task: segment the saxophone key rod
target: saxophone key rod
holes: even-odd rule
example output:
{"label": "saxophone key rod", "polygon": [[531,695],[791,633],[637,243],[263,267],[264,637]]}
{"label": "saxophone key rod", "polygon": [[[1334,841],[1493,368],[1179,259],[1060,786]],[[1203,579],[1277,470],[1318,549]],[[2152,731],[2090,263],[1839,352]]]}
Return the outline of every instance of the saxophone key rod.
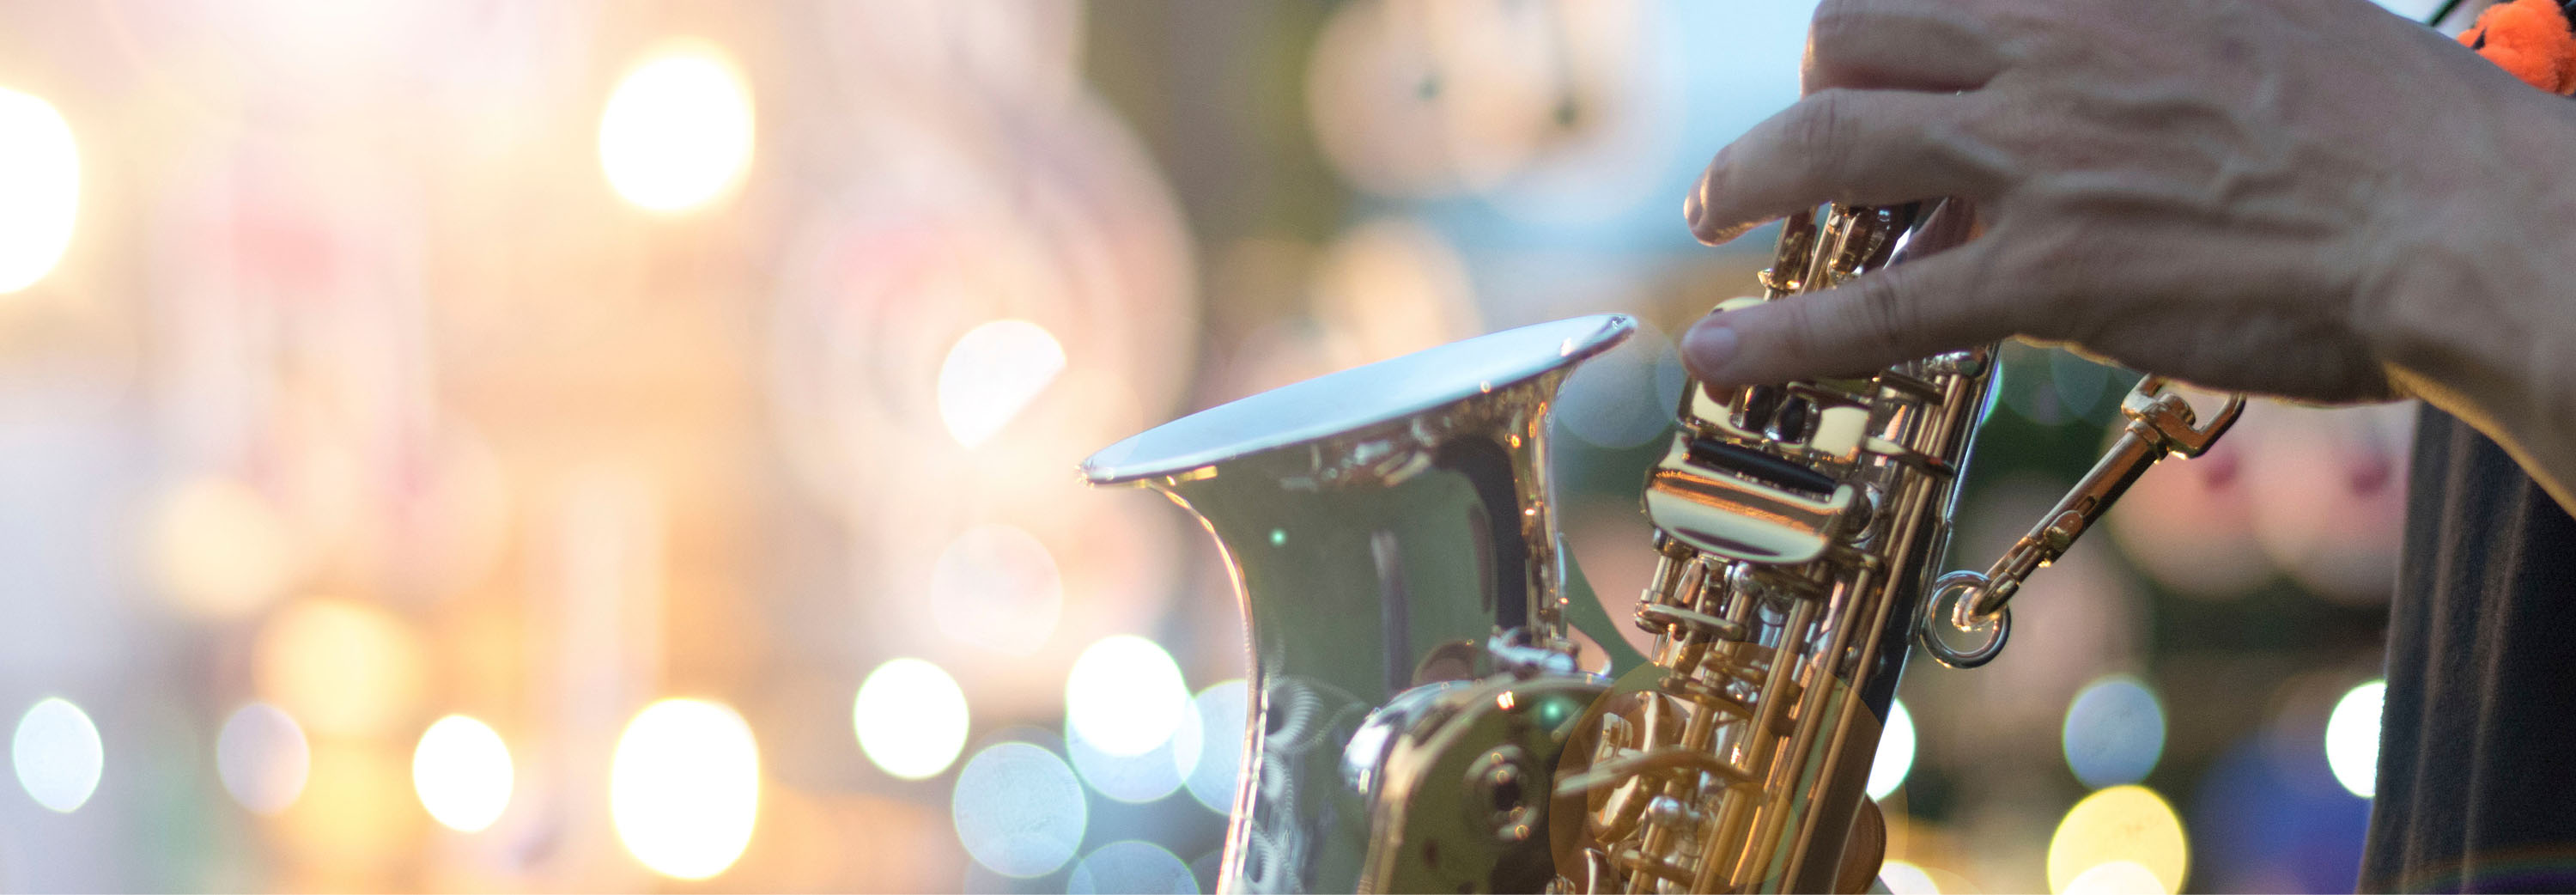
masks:
{"label": "saxophone key rod", "polygon": [[[2204,453],[2241,415],[2245,396],[2234,393],[2206,425],[2199,423],[2189,403],[2168,388],[2172,382],[2164,376],[2144,376],[2123,401],[2122,412],[2130,421],[2120,436],[2078,483],[1983,574],[1963,571],[1942,575],[1925,607],[1927,618],[1919,641],[1943,663],[1960,669],[1983,665],[1999,653],[2009,630],[2008,605],[2032,574],[2060,558],[2146,471],[2169,456],[2196,457]],[[1986,642],[1965,651],[1951,646],[1930,628],[1937,624],[1969,634],[1988,630]]]}

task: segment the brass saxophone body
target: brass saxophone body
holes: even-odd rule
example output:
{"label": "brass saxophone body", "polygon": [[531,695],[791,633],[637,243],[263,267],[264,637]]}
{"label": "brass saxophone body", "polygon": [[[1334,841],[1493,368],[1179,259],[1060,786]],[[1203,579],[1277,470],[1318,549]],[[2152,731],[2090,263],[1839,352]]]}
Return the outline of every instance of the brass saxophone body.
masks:
{"label": "brass saxophone body", "polygon": [[[1637,604],[1636,622],[1657,636],[1650,667],[1632,675],[1604,710],[1591,764],[1674,770],[1568,779],[1587,792],[1589,839],[1576,888],[1588,891],[1824,891],[1854,888],[1838,876],[1858,818],[1860,849],[1874,850],[1863,787],[1908,649],[1928,567],[1942,554],[1966,450],[1987,407],[1990,351],[1981,347],[1856,376],[1721,390],[1695,381],[1686,391],[1672,448],[1650,473],[1644,498],[1659,556],[1654,580]],[[1831,209],[1819,226],[1803,215],[1788,221],[1760,300],[1786,300],[1957,241],[1965,224],[1963,209],[1914,207]],[[1681,754],[1715,759],[1713,766],[1677,765]]]}
{"label": "brass saxophone body", "polygon": [[[2002,648],[2020,579],[2059,555],[2149,465],[2169,453],[2198,454],[2236,417],[2237,398],[2204,427],[2159,378],[2144,379],[2123,406],[2131,424],[2099,466],[1990,572],[1933,575],[1991,378],[1990,347],[1956,352],[1847,376],[1723,390],[1692,382],[1677,412],[1678,433],[1642,491],[1658,565],[1632,620],[1655,637],[1647,656],[1627,649],[1561,543],[1546,466],[1546,412],[1567,370],[1624,339],[1633,324],[1610,314],[1525,327],[1319,378],[1186,417],[1103,450],[1083,465],[1094,484],[1141,483],[1197,514],[1225,552],[1247,618],[1252,712],[1219,887],[1227,891],[1488,891],[1675,892],[1859,891],[1874,874],[1882,828],[1864,784],[1910,645],[1962,668],[1984,663]],[[1831,207],[1788,220],[1757,301],[1786,300],[1960,241],[1969,215],[1954,199],[1892,207]],[[1611,654],[1609,668],[1577,667],[1576,629]]]}

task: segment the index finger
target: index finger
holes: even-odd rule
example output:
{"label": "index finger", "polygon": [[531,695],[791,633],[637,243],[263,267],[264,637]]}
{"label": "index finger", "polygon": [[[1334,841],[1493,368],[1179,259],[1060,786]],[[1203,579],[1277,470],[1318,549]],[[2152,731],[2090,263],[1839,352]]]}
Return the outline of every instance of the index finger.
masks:
{"label": "index finger", "polygon": [[1685,215],[1695,236],[1710,244],[1722,243],[1763,222],[1829,201],[1850,204],[1888,204],[1941,196],[1984,196],[2010,168],[2001,151],[1972,138],[1967,127],[1979,113],[1981,94],[1935,94],[1907,91],[1872,91],[1835,88],[1812,94],[1758,125],[1717,154],[1685,202]]}

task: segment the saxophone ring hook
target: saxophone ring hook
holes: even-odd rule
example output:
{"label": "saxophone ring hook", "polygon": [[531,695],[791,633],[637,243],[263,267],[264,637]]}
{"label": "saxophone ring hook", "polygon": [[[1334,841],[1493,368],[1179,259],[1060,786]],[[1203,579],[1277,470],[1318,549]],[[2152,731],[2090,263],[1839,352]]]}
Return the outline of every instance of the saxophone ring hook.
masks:
{"label": "saxophone ring hook", "polygon": [[[1955,669],[1973,669],[1992,661],[2006,645],[2011,629],[2011,613],[2008,607],[1998,609],[1981,620],[1970,614],[1977,597],[1990,589],[1990,580],[1984,573],[1962,570],[1946,574],[1935,580],[1929,599],[1925,600],[1916,633],[1917,642],[1943,665]],[[1975,647],[1963,650],[1951,645],[1941,632],[1952,631],[1973,634],[1988,630],[1986,640]]]}

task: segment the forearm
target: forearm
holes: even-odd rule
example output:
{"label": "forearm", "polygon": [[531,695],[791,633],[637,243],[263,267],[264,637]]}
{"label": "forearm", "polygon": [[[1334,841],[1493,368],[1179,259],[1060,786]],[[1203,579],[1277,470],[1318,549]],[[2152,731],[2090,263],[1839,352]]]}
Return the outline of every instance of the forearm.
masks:
{"label": "forearm", "polygon": [[2428,219],[2425,239],[2404,241],[2416,256],[2397,260],[2405,283],[2385,298],[2384,356],[2394,383],[2495,438],[2565,509],[2576,513],[2576,165],[2561,163],[2576,144],[2576,102],[2533,94],[2534,102],[2509,102],[2510,136],[2495,159],[2463,159],[2479,186],[2462,192],[2463,202]]}

